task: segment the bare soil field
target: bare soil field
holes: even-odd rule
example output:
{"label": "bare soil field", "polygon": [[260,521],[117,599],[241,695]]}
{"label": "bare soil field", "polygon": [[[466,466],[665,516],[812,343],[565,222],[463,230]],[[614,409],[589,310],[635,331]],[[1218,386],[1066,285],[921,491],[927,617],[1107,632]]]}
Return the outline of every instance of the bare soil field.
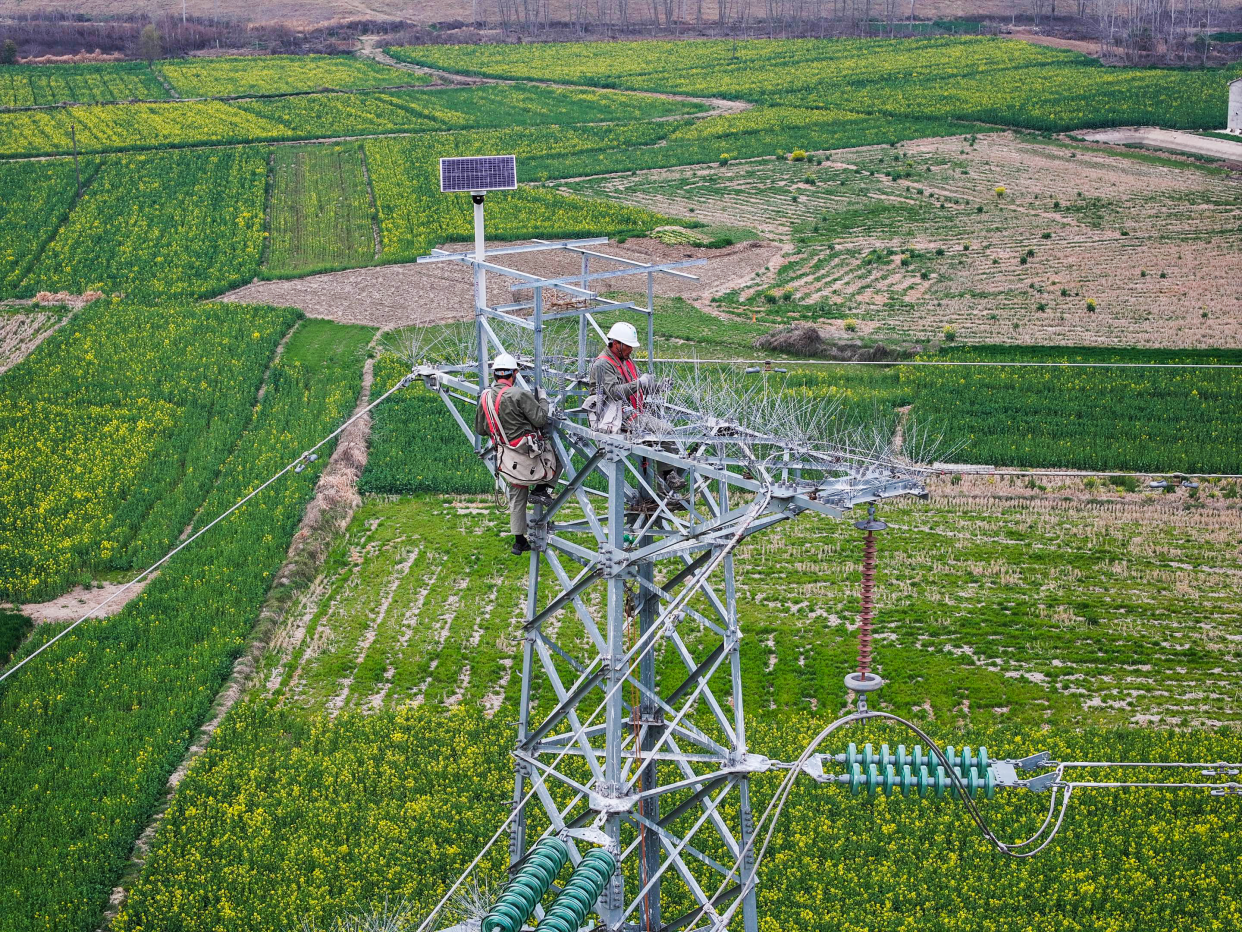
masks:
{"label": "bare soil field", "polygon": [[[472,318],[473,290],[471,275],[463,266],[449,262],[430,264],[403,264],[351,270],[312,276],[304,279],[256,282],[228,293],[218,300],[299,307],[310,316],[389,329],[417,324]],[[707,265],[687,271],[701,276],[698,282],[664,276],[656,277],[656,294],[683,297],[704,305],[713,296],[725,293],[755,275],[779,250],[778,246],[757,241],[720,249],[666,245],[646,237],[608,245],[609,250],[623,257],[667,261],[703,257],[710,260]],[[503,261],[520,270],[549,277],[565,276],[581,271],[578,258],[569,254],[535,253],[510,256]],[[491,274],[488,282],[489,294],[507,288],[513,283]],[[599,271],[621,267],[616,264],[593,259],[592,268]],[[453,244],[444,248],[465,252],[466,245]],[[500,248],[516,244],[497,242],[488,248]]]}
{"label": "bare soil field", "polygon": [[148,583],[157,576],[158,571],[127,589],[118,597],[100,609],[101,605],[124,588],[124,583],[95,582],[91,587],[78,586],[58,598],[42,603],[31,603],[20,606],[21,612],[37,623],[62,623],[75,621],[91,612],[96,617],[108,617],[116,614],[141,593]]}
{"label": "bare soil field", "polygon": [[575,182],[567,187],[578,193],[609,197],[678,216],[693,208],[701,221],[745,224],[786,245],[783,255],[718,307],[779,320],[821,320],[831,329],[848,315],[875,337],[936,339],[948,325],[966,342],[1233,348],[1242,345],[1242,293],[1230,285],[1242,263],[1242,179],[1171,159],[1001,133],[979,136],[973,144],[962,136],[832,152],[822,166],[766,160],[658,171]]}
{"label": "bare soil field", "polygon": [[19,363],[62,323],[65,318],[64,309],[59,309],[25,311],[0,309],[0,373]]}

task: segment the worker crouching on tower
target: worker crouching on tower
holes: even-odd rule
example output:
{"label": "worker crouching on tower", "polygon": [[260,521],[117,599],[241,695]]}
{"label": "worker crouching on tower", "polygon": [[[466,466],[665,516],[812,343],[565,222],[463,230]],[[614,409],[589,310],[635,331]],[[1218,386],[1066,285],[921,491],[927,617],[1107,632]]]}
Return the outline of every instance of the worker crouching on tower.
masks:
{"label": "worker crouching on tower", "polygon": [[[636,365],[631,358],[633,351],[639,344],[637,330],[632,324],[623,321],[613,324],[607,334],[607,349],[593,361],[589,373],[593,396],[587,406],[591,409],[592,429],[607,433],[625,432],[670,437],[673,432],[672,426],[645,410],[645,397],[655,386],[655,380],[650,373],[638,374]],[[687,482],[673,467],[660,463],[660,479],[667,490],[675,492],[685,488]],[[667,439],[652,445],[670,453],[677,453],[677,446]]]}
{"label": "worker crouching on tower", "polygon": [[481,393],[475,416],[475,431],[482,437],[488,437],[494,445],[497,473],[506,482],[510,513],[510,527],[515,539],[511,551],[517,556],[531,550],[527,537],[527,506],[530,501],[540,504],[551,504],[554,483],[561,468],[550,440],[541,433],[551,421],[549,401],[540,388],[536,395],[516,384],[517,362],[510,354],[502,353],[492,361],[493,385]]}

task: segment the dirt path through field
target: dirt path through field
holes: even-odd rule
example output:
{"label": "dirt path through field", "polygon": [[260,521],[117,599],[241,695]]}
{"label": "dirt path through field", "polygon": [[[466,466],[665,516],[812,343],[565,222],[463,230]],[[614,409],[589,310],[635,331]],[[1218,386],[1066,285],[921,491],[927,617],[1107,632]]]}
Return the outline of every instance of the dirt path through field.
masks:
{"label": "dirt path through field", "polygon": [[1087,131],[1079,135],[1090,141],[1123,145],[1136,144],[1149,147],[1190,153],[1228,160],[1242,165],[1242,137],[1235,141],[1152,127],[1127,127]]}
{"label": "dirt path through field", "polygon": [[[398,61],[387,54],[378,44],[388,37],[380,36],[366,36],[359,39],[361,46],[357,54],[383,65],[431,77],[439,86],[497,84],[532,84],[546,87],[593,91],[601,90],[596,87],[548,81],[519,81],[459,74],[418,65]],[[719,98],[704,98],[671,93],[641,90],[625,90],[624,93],[674,100],[708,104],[711,109],[691,116],[700,119],[748,110],[754,106],[752,102]],[[653,121],[682,119],[682,116],[656,117]]]}

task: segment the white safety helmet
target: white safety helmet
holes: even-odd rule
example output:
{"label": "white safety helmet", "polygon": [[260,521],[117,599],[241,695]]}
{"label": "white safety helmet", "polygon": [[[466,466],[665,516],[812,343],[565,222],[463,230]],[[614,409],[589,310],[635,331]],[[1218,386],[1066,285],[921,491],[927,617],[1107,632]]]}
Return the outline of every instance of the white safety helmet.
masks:
{"label": "white safety helmet", "polygon": [[609,342],[616,341],[634,348],[639,347],[639,341],[637,331],[633,324],[623,321],[618,321],[612,325],[607,334],[607,339]]}
{"label": "white safety helmet", "polygon": [[516,371],[518,368],[518,364],[515,358],[511,355],[507,353],[501,353],[492,360],[491,367],[493,373],[504,371]]}

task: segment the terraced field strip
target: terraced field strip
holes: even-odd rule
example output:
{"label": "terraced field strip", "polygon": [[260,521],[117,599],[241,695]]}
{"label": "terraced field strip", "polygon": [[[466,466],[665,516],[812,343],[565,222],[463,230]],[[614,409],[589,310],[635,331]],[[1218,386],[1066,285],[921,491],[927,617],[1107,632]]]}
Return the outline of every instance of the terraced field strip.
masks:
{"label": "terraced field strip", "polygon": [[958,340],[993,343],[1212,347],[1242,345],[1242,295],[1213,286],[1242,263],[1237,230],[1242,224],[1242,183],[1167,160],[1148,161],[998,133],[833,151],[822,164],[770,161],[679,169],[566,183],[567,191],[614,198],[628,204],[713,222],[729,217],[792,245],[784,257],[735,292],[720,297],[720,309],[758,315],[768,322],[856,320],[860,332],[879,339],[935,340],[950,326]]}
{"label": "terraced field strip", "polygon": [[365,265],[376,257],[369,190],[363,170],[359,143],[297,147],[277,147],[274,152],[272,200],[268,257],[264,272],[266,277],[284,277]]}
{"label": "terraced field strip", "polygon": [[[1234,484],[1209,484],[1199,500],[1107,491],[1091,480],[1063,479],[1043,488],[1014,479],[967,477],[959,483],[936,482],[932,503],[882,509],[891,529],[881,538],[878,635],[886,679],[884,707],[907,712],[917,706],[942,724],[1198,724],[1242,720],[1242,681],[1236,661],[1242,646],[1242,506]],[[420,497],[368,500],[324,568],[301,652],[269,655],[268,670],[283,664],[283,683],[273,694],[301,707],[344,712],[420,704],[498,707],[497,689],[512,690],[511,664],[518,654],[526,562],[506,555],[504,522],[486,500]],[[745,546],[738,560],[745,687],[759,705],[783,713],[811,708],[831,713],[847,701],[840,679],[853,663],[861,539],[848,521],[799,520]],[[584,644],[585,634],[571,609],[546,622],[543,633],[572,653]],[[657,669],[670,681],[686,674],[674,654],[662,651]],[[693,652],[701,640],[689,623],[681,633]]]}
{"label": "terraced field strip", "polygon": [[157,76],[146,62],[117,62],[107,63],[60,65],[8,65],[0,70],[0,109],[58,105],[69,102],[84,103],[118,101],[136,99],[161,99],[169,96]]}
{"label": "terraced field strip", "polygon": [[[325,562],[316,590],[318,603],[305,606],[296,639],[285,638],[265,664],[269,690],[286,701],[337,713],[350,709],[373,709],[411,704],[482,704],[506,673],[515,621],[521,617],[524,591],[516,561],[506,560],[507,547],[491,529],[500,525],[496,515],[472,505],[459,513],[453,502],[418,496],[391,503],[370,501],[357,513],[346,536]],[[469,547],[454,543],[454,535],[470,534]]]}
{"label": "terraced field strip", "polygon": [[364,89],[429,83],[430,79],[417,75],[406,75],[364,59],[350,56],[275,56],[173,59],[162,61],[156,66],[181,98],[268,96],[333,89]]}

